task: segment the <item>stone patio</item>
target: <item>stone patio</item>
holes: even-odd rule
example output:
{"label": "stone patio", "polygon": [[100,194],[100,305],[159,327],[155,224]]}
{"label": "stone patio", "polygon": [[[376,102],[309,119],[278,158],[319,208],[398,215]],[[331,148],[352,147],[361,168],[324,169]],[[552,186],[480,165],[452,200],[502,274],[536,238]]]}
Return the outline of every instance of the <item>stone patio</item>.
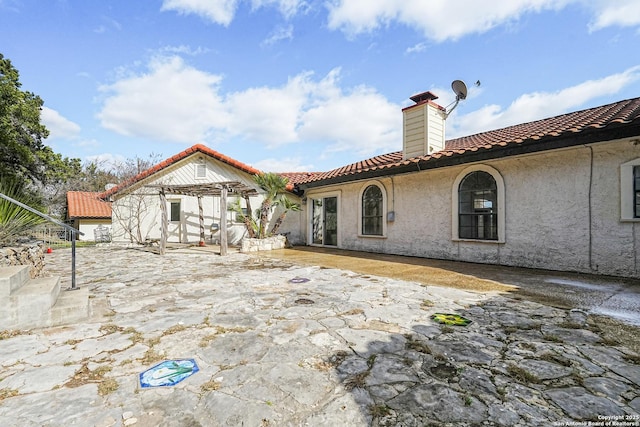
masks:
{"label": "stone patio", "polygon": [[[185,248],[169,251],[163,257],[137,249],[104,246],[78,249],[78,286],[89,286],[93,311],[90,322],[47,329],[0,332],[0,425],[15,426],[359,426],[490,426],[567,425],[616,419],[634,426],[640,425],[640,356],[628,349],[628,343],[606,339],[596,319],[578,310],[556,308],[493,291],[473,292],[319,266],[296,264],[285,260],[235,253],[223,258],[210,252]],[[161,361],[180,358],[194,358],[201,370],[173,387],[141,389],[137,375]],[[70,250],[57,250],[47,256],[46,265],[51,274],[68,274]],[[473,321],[465,327],[439,325],[429,318],[435,312],[458,313]]]}

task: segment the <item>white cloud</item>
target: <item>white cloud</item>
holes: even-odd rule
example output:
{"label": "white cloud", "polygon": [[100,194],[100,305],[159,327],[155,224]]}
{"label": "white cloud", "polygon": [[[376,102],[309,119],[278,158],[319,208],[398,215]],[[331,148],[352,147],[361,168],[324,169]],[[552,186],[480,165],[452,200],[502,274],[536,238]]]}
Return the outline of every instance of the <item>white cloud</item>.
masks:
{"label": "white cloud", "polygon": [[[160,11],[172,10],[182,14],[194,14],[210,21],[227,27],[232,22],[240,2],[239,0],[164,0]],[[289,18],[298,13],[304,13],[310,8],[309,3],[305,0],[251,0],[251,6],[253,10],[263,7],[276,7],[283,16]]]}
{"label": "white cloud", "polygon": [[415,53],[419,53],[424,52],[427,48],[427,43],[422,42],[406,49],[405,53],[410,54]]}
{"label": "white cloud", "polygon": [[94,163],[99,166],[100,169],[105,170],[111,170],[124,163],[127,159],[123,156],[118,154],[115,155],[111,153],[103,153],[98,155],[88,156],[85,158],[85,162],[90,163]]}
{"label": "white cloud", "polygon": [[18,0],[0,0],[0,10],[6,10],[10,12],[14,12],[19,13],[21,9],[22,4],[23,3]]}
{"label": "white cloud", "polygon": [[233,19],[237,6],[238,0],[219,0],[215,1],[207,0],[164,0],[160,11],[165,11],[170,10],[175,11],[181,14],[195,14],[213,22],[227,27]]}
{"label": "white cloud", "polygon": [[309,3],[305,0],[252,0],[252,6],[254,10],[261,7],[274,6],[278,8],[281,14],[287,18],[289,18],[299,13],[306,13],[311,7]]}
{"label": "white cloud", "polygon": [[98,147],[101,145],[99,141],[95,139],[85,139],[78,141],[75,145],[79,147]]}
{"label": "white cloud", "polygon": [[[518,21],[521,17],[527,14],[551,10],[560,10],[572,3],[590,9],[594,17],[588,28],[593,31],[610,26],[640,26],[640,2],[636,0],[515,0],[504,1],[484,0],[462,0],[454,2],[447,0],[326,0],[326,6],[328,13],[328,28],[335,30],[340,30],[351,36],[374,31],[396,23],[413,28],[422,33],[428,39],[440,42],[447,40],[456,40],[470,34],[483,33],[500,26]],[[225,26],[229,26],[242,3],[250,4],[253,11],[262,8],[275,8],[287,19],[310,10],[312,2],[302,0],[164,0],[160,11],[173,11],[183,14],[194,14],[212,22]],[[413,48],[422,49],[419,44]]]}
{"label": "white cloud", "polygon": [[472,33],[482,33],[505,23],[517,20],[524,14],[552,9],[559,9],[574,0],[514,0],[506,1],[472,0],[453,2],[446,0],[381,0],[374,2],[367,0],[332,0],[327,6],[329,10],[328,25],[330,29],[339,29],[351,35],[369,32],[385,27],[395,22],[415,28],[423,33],[428,38],[439,42],[450,39],[455,40]]}
{"label": "white cloud", "polygon": [[400,106],[389,102],[385,97],[370,88],[363,86],[354,89],[345,95],[342,91],[331,91],[325,94],[325,98],[303,113],[300,131],[300,138],[304,140],[322,140],[330,142],[329,151],[336,152],[349,150],[364,155],[397,150],[402,137],[401,130],[401,117]]}
{"label": "white cloud", "polygon": [[285,27],[281,26],[276,27],[269,37],[262,42],[261,45],[266,46],[270,46],[279,42],[283,40],[289,40],[293,39],[293,25],[289,25]]}
{"label": "white cloud", "polygon": [[111,28],[119,31],[122,29],[122,25],[117,21],[111,18],[106,16],[102,16],[101,20],[107,24],[102,24],[95,28],[93,31],[98,34],[102,34],[106,32]]}
{"label": "white cloud", "polygon": [[252,165],[261,171],[276,172],[303,172],[310,171],[314,168],[312,164],[303,164],[301,157],[287,157],[283,158],[269,158],[261,160]]}
{"label": "white cloud", "polygon": [[603,96],[616,94],[626,86],[640,79],[640,65],[628,69],[623,72],[615,74],[596,80],[590,80],[556,92],[536,92],[520,96],[509,107],[505,109],[498,105],[488,105],[474,112],[460,116],[454,116],[447,121],[453,130],[447,133],[457,136],[474,134],[480,132],[532,121],[566,113],[578,109],[593,99]]}
{"label": "white cloud", "polygon": [[623,27],[640,25],[640,2],[637,0],[618,0],[614,1],[606,0],[600,0],[593,4],[594,8],[594,18],[589,27],[593,31],[612,26],[621,26]]}
{"label": "white cloud", "polygon": [[263,142],[272,147],[298,141],[297,128],[301,112],[305,106],[313,85],[310,79],[311,73],[304,73],[288,80],[287,85],[277,88],[270,88],[266,87],[252,88],[229,95],[227,105],[230,121],[227,131],[231,134],[246,139]]}
{"label": "white cloud", "polygon": [[46,126],[50,133],[48,139],[49,140],[64,138],[74,139],[78,137],[81,129],[79,125],[62,116],[59,112],[43,105],[41,113],[41,121]]}
{"label": "white cloud", "polygon": [[245,138],[263,142],[272,148],[283,144],[300,142],[328,144],[330,152],[350,150],[366,155],[385,150],[397,149],[400,138],[401,121],[400,106],[391,103],[373,89],[363,86],[345,91],[340,87],[340,69],[334,69],[319,81],[313,80],[313,73],[303,73],[290,79],[282,88],[254,88],[229,96],[229,113],[232,118],[228,131]]}
{"label": "white cloud", "polygon": [[210,49],[201,47],[200,46],[194,49],[191,47],[186,45],[174,46],[168,46],[161,47],[158,52],[162,54],[174,54],[183,55],[196,56],[210,52]]}
{"label": "white cloud", "polygon": [[159,140],[182,142],[191,144],[206,141],[212,128],[224,126],[227,119],[217,92],[221,77],[189,67],[180,57],[173,56],[164,58],[154,58],[149,65],[147,73],[130,75],[110,85],[99,88],[107,96],[102,109],[98,116],[103,127],[124,135],[137,136]]}
{"label": "white cloud", "polygon": [[[423,33],[426,38],[439,42],[447,40],[455,40],[470,34],[483,33],[499,26],[513,22],[530,13],[539,13],[546,10],[559,10],[570,4],[580,5],[590,9],[594,17],[588,28],[593,31],[611,26],[640,26],[640,2],[636,0],[514,0],[506,1],[472,0],[452,2],[448,0],[380,0],[373,2],[369,0],[331,0],[327,5],[329,13],[328,20],[328,28],[341,30],[352,36],[357,34],[371,32],[395,23],[411,27]],[[412,50],[421,45],[416,45]]]}
{"label": "white cloud", "polygon": [[255,87],[225,95],[221,94],[221,77],[192,68],[179,57],[174,56],[169,58],[157,58],[151,61],[146,72],[124,73],[121,80],[101,88],[105,96],[103,107],[98,116],[103,127],[124,135],[190,144],[229,141],[258,143],[270,148],[303,141],[329,145],[331,151],[353,150],[363,154],[396,149],[401,139],[401,119],[400,106],[391,103],[373,89],[363,86],[346,89],[340,88],[340,69],[334,69],[321,79],[316,79],[312,72],[304,72],[292,77],[283,85],[274,87]]}

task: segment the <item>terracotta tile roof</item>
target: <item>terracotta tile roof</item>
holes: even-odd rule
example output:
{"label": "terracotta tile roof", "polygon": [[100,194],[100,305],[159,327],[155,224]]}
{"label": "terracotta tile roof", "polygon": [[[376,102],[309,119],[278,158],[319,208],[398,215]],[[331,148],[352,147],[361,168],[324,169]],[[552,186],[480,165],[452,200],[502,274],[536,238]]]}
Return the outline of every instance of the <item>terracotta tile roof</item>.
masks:
{"label": "terracotta tile roof", "polygon": [[445,151],[456,152],[462,150],[489,148],[511,144],[518,144],[528,141],[536,141],[545,139],[567,137],[580,133],[584,133],[594,129],[601,129],[612,126],[629,123],[640,120],[640,98],[636,98],[602,106],[508,127],[455,139],[446,142]]}
{"label": "terracotta tile roof", "polygon": [[86,218],[111,218],[112,212],[111,207],[111,203],[101,200],[102,193],[94,192],[68,191],[67,194],[67,201],[68,211],[67,215],[69,219]]}
{"label": "terracotta tile roof", "polygon": [[348,165],[326,172],[315,172],[306,180],[299,183],[304,183],[318,181],[332,178],[337,176],[352,175],[367,171],[374,170],[401,164],[403,155],[402,151],[395,152],[377,156]]}
{"label": "terracotta tile roof", "polygon": [[279,172],[278,175],[288,178],[290,184],[294,185],[305,182],[314,177],[319,172]]}
{"label": "terracotta tile roof", "polygon": [[586,136],[599,130],[600,140],[607,140],[607,136],[603,131],[614,131],[626,125],[640,126],[640,97],[580,111],[467,136],[446,141],[444,149],[431,155],[402,160],[402,151],[377,156],[329,171],[312,173],[305,180],[296,182],[296,184],[307,184],[342,177],[341,181],[348,180],[350,175],[357,179],[359,175],[368,173],[374,174],[385,169],[398,169],[415,164],[431,167],[431,161],[435,165],[439,159],[458,157],[464,162],[464,156],[483,151],[499,153],[506,148],[537,144],[539,149],[554,149],[553,145],[546,146],[545,143],[575,139],[576,143],[583,143],[579,137]]}
{"label": "terracotta tile roof", "polygon": [[[200,144],[197,144],[173,156],[144,171],[132,178],[102,193],[101,197],[106,198],[121,191],[150,176],[165,169],[183,159],[198,152],[208,155],[220,161],[252,175],[260,174],[261,171],[225,155]],[[293,184],[290,188],[293,189]]]}

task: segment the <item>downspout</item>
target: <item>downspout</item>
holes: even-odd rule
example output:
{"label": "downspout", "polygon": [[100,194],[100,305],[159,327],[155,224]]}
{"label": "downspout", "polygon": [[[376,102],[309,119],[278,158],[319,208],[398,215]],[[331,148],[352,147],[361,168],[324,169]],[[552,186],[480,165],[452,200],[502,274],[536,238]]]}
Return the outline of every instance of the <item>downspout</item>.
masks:
{"label": "downspout", "polygon": [[591,146],[583,145],[590,150],[590,155],[589,184],[588,191],[588,247],[589,267],[592,272],[594,271],[593,264],[592,256],[593,250],[592,227],[592,193],[593,171],[593,149]]}
{"label": "downspout", "polygon": [[394,177],[395,176],[391,175],[392,191],[392,209],[391,209],[394,213],[394,217],[395,215],[395,186]]}
{"label": "downspout", "polygon": [[638,272],[638,261],[636,241],[637,241],[636,224],[636,222],[632,222],[632,240],[633,244],[634,262],[634,272],[637,276]]}

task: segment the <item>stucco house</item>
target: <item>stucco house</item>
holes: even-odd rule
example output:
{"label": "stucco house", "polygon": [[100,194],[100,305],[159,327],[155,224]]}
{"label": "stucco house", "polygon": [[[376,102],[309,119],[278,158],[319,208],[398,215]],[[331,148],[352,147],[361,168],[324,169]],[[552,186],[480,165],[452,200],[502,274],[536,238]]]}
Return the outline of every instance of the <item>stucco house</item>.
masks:
{"label": "stucco house", "polygon": [[66,193],[67,211],[67,221],[70,225],[83,233],[83,235],[78,236],[78,240],[95,240],[96,236],[96,232],[103,230],[109,233],[112,221],[111,203],[100,198],[102,193],[77,191],[71,191]]}
{"label": "stucco house", "polygon": [[[162,238],[163,208],[167,219],[167,227],[164,231],[168,242],[181,243],[199,243],[201,239],[201,216],[205,226],[205,242],[219,242],[222,228],[221,218],[226,216],[227,240],[230,245],[238,245],[247,231],[238,214],[227,210],[221,203],[224,198],[228,207],[232,203],[238,203],[246,214],[248,197],[252,211],[261,206],[264,192],[254,181],[254,176],[262,172],[203,145],[197,144],[142,172],[131,179],[100,194],[100,199],[111,201],[112,213],[112,235],[114,241],[144,242],[158,240]],[[280,229],[282,233],[291,234],[291,238],[300,241],[300,227],[295,212],[290,212]],[[299,202],[291,184],[289,197],[295,202]],[[272,215],[273,220],[281,213],[278,209]],[[220,190],[223,186],[227,195],[223,197]]]}
{"label": "stucco house", "polygon": [[640,277],[640,104],[637,98],[541,120],[445,141],[443,108],[434,102],[436,95],[427,92],[411,97],[415,104],[403,109],[403,150],[368,159],[324,173],[314,173],[298,181],[298,188],[303,192],[306,210],[306,244],[371,252],[632,277]]}
{"label": "stucco house", "polygon": [[[293,199],[301,203],[302,211],[290,213],[281,229],[293,244],[331,247],[369,252],[632,277],[640,277],[640,110],[640,97],[545,119],[449,140],[445,139],[446,112],[432,92],[425,92],[411,97],[414,104],[402,110],[403,132],[402,150],[377,156],[327,172],[281,173],[290,180]],[[118,220],[118,209],[133,202],[135,193],[146,197],[142,231],[148,237],[159,236],[160,211],[156,187],[160,183],[186,184],[234,181],[256,188],[251,177],[260,171],[201,145],[196,145],[162,162],[129,182],[101,194],[101,198],[113,202],[113,234],[115,239],[127,239],[127,226]],[[199,210],[194,197],[167,197],[167,209],[171,212],[170,241],[197,242],[196,218]],[[213,197],[202,204],[207,223],[215,224],[220,219],[219,202]],[[232,222],[230,243],[236,243],[245,235],[242,224]],[[262,202],[259,194],[251,202],[254,209]]]}

